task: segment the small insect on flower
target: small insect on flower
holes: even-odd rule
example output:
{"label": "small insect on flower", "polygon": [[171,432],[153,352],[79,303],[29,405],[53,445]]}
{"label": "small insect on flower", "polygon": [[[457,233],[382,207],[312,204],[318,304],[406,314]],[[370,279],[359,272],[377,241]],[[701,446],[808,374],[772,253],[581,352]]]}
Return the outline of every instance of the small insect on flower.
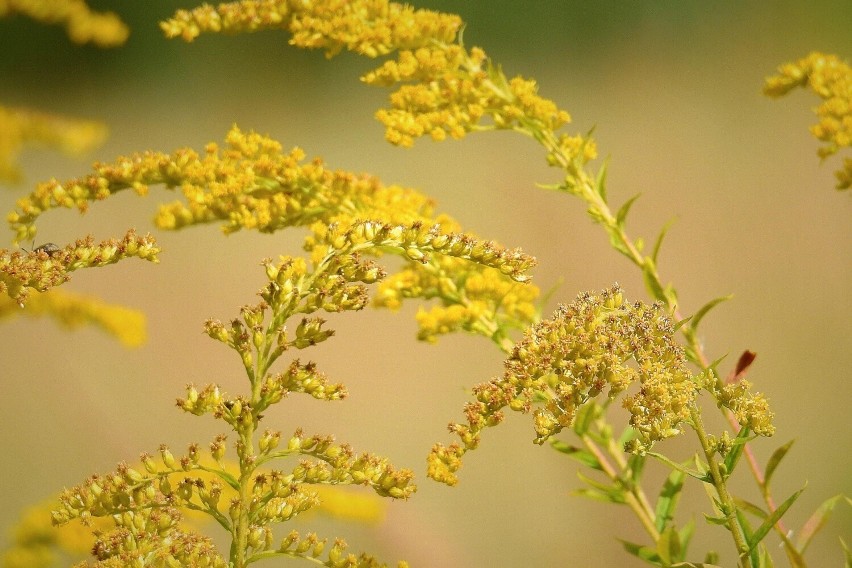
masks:
{"label": "small insect on flower", "polygon": [[30,251],[22,247],[21,248],[27,252],[33,254],[37,254],[41,252],[44,252],[50,257],[59,252],[60,252],[61,248],[57,244],[50,242],[41,245],[37,247]]}

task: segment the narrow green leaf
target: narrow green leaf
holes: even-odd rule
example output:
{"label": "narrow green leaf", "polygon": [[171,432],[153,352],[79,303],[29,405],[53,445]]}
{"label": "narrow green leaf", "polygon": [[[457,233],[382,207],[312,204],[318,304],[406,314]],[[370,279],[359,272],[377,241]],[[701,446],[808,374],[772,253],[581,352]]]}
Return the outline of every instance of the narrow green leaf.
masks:
{"label": "narrow green leaf", "polygon": [[684,558],[687,554],[688,548],[695,531],[695,524],[693,519],[691,519],[679,530],[679,536],[683,552]]}
{"label": "narrow green leaf", "polygon": [[700,322],[707,313],[716,306],[721,303],[729,300],[733,298],[733,293],[728,295],[719,297],[709,301],[696,312],[692,317],[691,328],[696,331]]}
{"label": "narrow green leaf", "polygon": [[613,500],[609,494],[604,493],[591,489],[585,488],[581,488],[571,492],[572,495],[583,497],[590,499],[607,503],[623,504],[623,501],[619,501]]}
{"label": "narrow green leaf", "polygon": [[798,498],[805,488],[802,488],[789,497],[778,507],[748,539],[750,550],[754,550],[761,541],[768,533]]}
{"label": "narrow green leaf", "polygon": [[535,187],[546,190],[557,191],[565,191],[565,186],[561,183],[557,184],[553,184],[535,183]]}
{"label": "narrow green leaf", "polygon": [[795,438],[780,447],[774,452],[767,463],[764,482],[764,487],[768,488],[773,475],[776,469],[782,460],[791,448],[795,441]]}
{"label": "narrow green leaf", "polygon": [[647,546],[641,545],[620,539],[619,539],[623,546],[626,552],[649,563],[661,566],[661,560],[655,549]]}
{"label": "narrow green leaf", "polygon": [[735,497],[734,502],[737,508],[749,513],[757,517],[762,520],[766,519],[769,513],[760,506],[754,503]]}
{"label": "narrow green leaf", "polygon": [[705,519],[708,523],[721,526],[725,526],[727,523],[727,519],[724,517],[717,517],[711,516],[705,513],[704,515]]}
{"label": "narrow green leaf", "polygon": [[633,454],[631,454],[627,462],[625,469],[626,471],[622,472],[623,478],[630,481],[634,487],[639,484],[645,465],[647,462],[647,457]]}
{"label": "narrow green leaf", "polygon": [[722,361],[724,361],[728,356],[727,352],[713,361],[708,365],[708,369],[712,370],[714,374],[714,378],[719,376],[718,371],[718,367]]}
{"label": "narrow green leaf", "polygon": [[674,331],[678,331],[679,330],[687,323],[691,320],[693,316],[689,316],[687,317],[682,319],[678,321],[674,324]]}
{"label": "narrow green leaf", "polygon": [[658,254],[665,236],[670,228],[671,228],[677,219],[673,218],[666,222],[656,239],[651,256],[655,263],[657,262]]}
{"label": "narrow green leaf", "polygon": [[618,227],[622,228],[629,212],[632,206],[641,194],[636,194],[625,202],[619,209],[616,215],[616,219]]}
{"label": "narrow green leaf", "polygon": [[596,456],[590,452],[580,447],[574,446],[562,441],[554,440],[551,443],[551,447],[556,450],[567,455],[573,459],[579,462],[583,465],[592,469],[599,471],[603,469],[599,461]]}
{"label": "narrow green leaf", "polygon": [[701,472],[688,469],[684,465],[674,462],[662,454],[654,452],[647,452],[646,455],[653,457],[657,459],[675,470],[680,471],[683,473],[701,481],[707,482],[705,478],[707,474],[702,474]]}
{"label": "narrow green leaf", "polygon": [[[738,509],[736,512],[736,519],[746,539],[747,544],[751,543],[753,538],[754,532],[743,511]],[[751,546],[747,552],[750,560],[750,565],[757,567],[760,565],[759,541],[753,546]]]}
{"label": "narrow green leaf", "polygon": [[725,458],[724,462],[726,469],[726,477],[730,476],[733,472],[743,453],[746,445],[750,438],[750,431],[747,426],[743,426],[738,433],[731,450]]}
{"label": "narrow green leaf", "polygon": [[702,461],[696,453],[693,457],[693,461],[695,472],[694,477],[704,483],[703,486],[708,495],[712,497],[713,493],[712,480],[708,465]]}
{"label": "narrow green leaf", "polygon": [[656,528],[658,532],[662,532],[665,528],[670,520],[674,518],[674,512],[680,497],[686,475],[681,471],[675,470],[671,472],[663,485],[658,498],[655,510],[656,523]]}
{"label": "narrow green leaf", "polygon": [[656,300],[664,302],[666,301],[665,293],[657,278],[655,263],[649,257],[645,257],[642,267],[643,277],[646,287],[652,297]]}
{"label": "narrow green leaf", "polygon": [[760,568],[774,568],[774,562],[771,555],[765,548],[761,548],[760,558],[760,562],[759,564]]}
{"label": "narrow green leaf", "polygon": [[841,494],[830,498],[824,501],[804,524],[799,535],[796,548],[800,554],[804,553],[812,539],[828,520],[834,508],[843,495]]}
{"label": "narrow green leaf", "polygon": [[600,407],[596,403],[590,402],[589,403],[582,405],[576,415],[572,428],[575,433],[581,437],[587,433],[600,414]]}
{"label": "narrow green leaf", "polygon": [[622,432],[617,441],[618,445],[623,448],[625,444],[636,437],[637,435],[636,431],[631,426],[627,426]]}
{"label": "narrow green leaf", "polygon": [[672,564],[670,568],[723,568],[717,564],[703,563],[678,562],[680,563]]}
{"label": "narrow green leaf", "polygon": [[610,485],[606,483],[600,482],[584,475],[582,472],[578,472],[578,477],[598,492],[604,495],[606,499],[610,502],[618,504],[623,504],[625,501],[624,491],[621,487]]}
{"label": "narrow green leaf", "polygon": [[595,188],[597,192],[605,203],[607,202],[606,181],[609,162],[609,157],[604,159],[604,160],[596,177]]}
{"label": "narrow green leaf", "polygon": [[673,285],[670,283],[665,286],[664,291],[664,297],[666,302],[669,307],[670,305],[674,311],[679,306],[679,302],[677,292]]}
{"label": "narrow green leaf", "polygon": [[671,548],[679,548],[679,543],[672,542],[673,539],[677,540],[677,533],[670,528],[662,532],[656,544],[657,553],[666,566],[667,565],[671,564],[672,560]]}
{"label": "narrow green leaf", "polygon": [[610,244],[614,250],[622,254],[627,258],[632,260],[632,256],[629,251],[627,247],[623,244],[617,231],[608,231],[609,235]]}

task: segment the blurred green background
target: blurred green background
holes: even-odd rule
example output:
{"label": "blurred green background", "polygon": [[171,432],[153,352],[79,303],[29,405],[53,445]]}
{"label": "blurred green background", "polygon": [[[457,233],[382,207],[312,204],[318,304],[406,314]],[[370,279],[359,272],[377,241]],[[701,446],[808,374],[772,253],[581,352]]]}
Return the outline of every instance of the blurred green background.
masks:
{"label": "blurred green background", "polygon": [[[572,132],[594,131],[602,155],[611,157],[609,187],[614,204],[642,192],[629,221],[629,234],[652,240],[666,220],[677,218],[661,254],[660,273],[677,286],[686,314],[717,295],[736,294],[704,321],[702,338],[711,357],[729,356],[720,368],[727,372],[745,348],[759,353],[749,378],[767,395],[776,414],[777,436],[754,447],[764,459],[789,438],[798,440],[774,483],[779,500],[807,483],[807,490],[786,518],[788,526],[797,528],[826,497],[851,490],[849,417],[852,320],[852,200],[833,189],[837,157],[820,166],[808,131],[818,99],[805,91],[774,102],[760,95],[762,80],[780,64],[819,50],[852,58],[852,4],[847,0],[748,2],[499,1],[417,2],[417,6],[457,12],[466,20],[465,44],[482,46],[507,73],[537,78],[542,93],[573,114]],[[326,160],[329,167],[372,172],[387,182],[420,188],[471,231],[538,256],[537,282],[544,290],[562,281],[549,306],[620,281],[631,299],[648,299],[636,269],[608,247],[605,235],[589,221],[578,201],[534,187],[559,180],[533,142],[503,131],[439,144],[423,139],[410,151],[389,146],[372,114],[386,101],[387,92],[359,84],[358,77],[375,63],[346,54],[328,62],[321,53],[293,50],[283,32],[229,37],[202,36],[193,44],[164,40],[156,23],[193,2],[100,2],[91,5],[117,12],[132,27],[128,44],[112,51],[71,45],[60,28],[43,26],[19,17],[0,20],[0,103],[102,120],[112,129],[108,143],[82,161],[35,150],[22,153],[26,184],[0,189],[3,212],[38,181],[87,174],[89,162],[147,149],[168,150],[222,140],[231,124],[257,130]],[[129,261],[106,269],[78,272],[66,288],[141,309],[149,316],[149,343],[132,351],[92,329],[65,333],[46,320],[19,319],[1,322],[0,546],[22,508],[166,442],[177,452],[194,440],[206,445],[221,428],[214,420],[182,414],[173,404],[186,383],[218,382],[233,394],[244,387],[236,355],[200,333],[206,317],[232,318],[266,280],[258,263],[265,257],[298,253],[303,232],[222,235],[216,226],[162,234],[149,223],[156,204],[174,199],[174,194],[155,187],[145,200],[128,193],[92,206],[89,215],[59,210],[43,216],[37,241],[63,243],[91,233],[98,239],[121,235],[130,227],[155,233],[164,250],[161,265]],[[425,479],[425,457],[434,441],[450,441],[444,425],[460,417],[466,389],[501,372],[502,355],[480,337],[451,337],[434,346],[418,344],[411,305],[397,315],[378,310],[329,318],[339,335],[310,355],[331,378],[348,384],[350,399],[329,405],[295,396],[267,414],[267,427],[330,434],[417,471],[420,490],[410,502],[391,504],[387,521],[376,528],[311,520],[295,527],[345,537],[353,548],[423,567],[640,566],[621,551],[617,538],[645,542],[640,527],[627,510],[569,496],[580,484],[575,463],[533,443],[530,417],[511,415],[503,426],[486,432],[482,448],[468,455],[458,488],[445,488]],[[724,567],[734,565],[725,531],[702,522],[708,501],[701,487],[691,486],[682,504],[682,519],[693,517],[700,527],[692,550],[721,549]],[[812,566],[841,566],[840,536],[852,541],[852,514],[842,505],[808,552]],[[687,458],[693,442],[684,436],[660,449]],[[744,468],[734,490],[750,499],[758,499]]]}

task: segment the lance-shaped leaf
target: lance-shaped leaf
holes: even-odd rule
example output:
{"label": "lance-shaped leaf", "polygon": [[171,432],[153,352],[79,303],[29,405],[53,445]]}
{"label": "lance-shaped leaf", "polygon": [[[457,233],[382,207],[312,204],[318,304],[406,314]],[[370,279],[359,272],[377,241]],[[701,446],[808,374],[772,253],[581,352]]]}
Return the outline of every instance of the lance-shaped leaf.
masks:
{"label": "lance-shaped leaf", "polygon": [[686,476],[682,471],[674,470],[667,478],[660,492],[655,510],[656,528],[659,532],[663,532],[669,521],[674,518],[674,513],[681,495],[684,482]]}
{"label": "lance-shaped leaf", "polygon": [[746,536],[750,551],[755,551],[758,545],[768,533],[798,498],[804,490],[804,487],[794,493],[783,502],[761,525],[751,536],[747,532]]}

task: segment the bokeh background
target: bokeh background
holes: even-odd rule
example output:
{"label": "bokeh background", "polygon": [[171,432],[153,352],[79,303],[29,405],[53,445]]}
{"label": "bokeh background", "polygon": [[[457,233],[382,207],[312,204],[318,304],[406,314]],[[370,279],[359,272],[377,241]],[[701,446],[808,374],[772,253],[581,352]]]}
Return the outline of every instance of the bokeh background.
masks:
{"label": "bokeh background", "polygon": [[[825,498],[852,489],[850,423],[852,307],[852,198],[833,189],[838,157],[820,165],[808,130],[818,98],[803,91],[776,102],[761,96],[762,79],[780,64],[819,50],[852,58],[852,4],[847,0],[751,2],[421,1],[416,5],[460,13],[466,22],[465,43],[482,46],[508,72],[538,79],[542,94],[572,113],[577,133],[594,128],[600,151],[611,158],[609,185],[614,204],[641,192],[629,222],[629,233],[652,240],[664,222],[677,218],[661,253],[660,272],[677,286],[686,314],[718,295],[736,295],[704,320],[702,338],[711,357],[729,356],[720,367],[726,372],[745,348],[759,353],[749,378],[768,396],[776,415],[777,436],[754,447],[764,458],[789,438],[797,441],[775,480],[779,500],[807,483],[807,489],[786,519],[797,528]],[[544,289],[560,285],[546,311],[584,290],[597,290],[619,281],[632,299],[648,299],[636,269],[608,247],[605,235],[588,220],[579,201],[534,187],[559,180],[533,142],[507,132],[473,135],[460,142],[421,141],[410,151],[389,146],[372,116],[388,95],[357,80],[374,63],[348,54],[327,62],[321,53],[291,49],[283,32],[227,37],[203,36],[192,45],[163,39],[156,23],[192,1],[90,2],[95,8],[117,11],[133,30],[126,46],[108,51],[71,45],[63,31],[18,17],[0,21],[0,103],[102,120],[112,129],[107,143],[82,161],[35,149],[22,154],[26,183],[0,189],[0,209],[6,211],[39,180],[85,175],[89,162],[147,149],[167,150],[221,140],[232,124],[261,131],[340,168],[377,174],[386,182],[418,187],[472,231],[537,255],[536,282]],[[22,508],[165,442],[178,451],[194,440],[206,445],[220,429],[218,422],[181,413],[173,404],[186,383],[218,382],[235,394],[244,384],[235,354],[200,333],[206,317],[232,318],[266,280],[258,263],[265,257],[298,253],[303,232],[222,235],[216,226],[163,234],[150,224],[155,205],[175,198],[160,187],[143,199],[129,193],[92,206],[87,216],[63,209],[43,216],[37,241],[63,243],[91,233],[98,239],[121,235],[130,227],[155,233],[164,250],[161,265],[133,262],[77,273],[67,288],[144,310],[149,319],[149,342],[133,351],[95,330],[62,331],[49,321],[20,318],[0,322],[0,546]],[[330,434],[418,471],[420,491],[408,502],[391,504],[385,523],[371,527],[312,519],[295,527],[346,537],[353,549],[373,551],[389,562],[404,558],[421,567],[640,566],[621,551],[618,538],[645,542],[630,511],[570,496],[580,486],[575,462],[533,443],[530,417],[511,415],[505,424],[486,433],[482,448],[468,455],[459,486],[451,489],[424,479],[425,457],[434,441],[450,441],[444,425],[460,416],[467,388],[500,372],[502,355],[481,338],[456,336],[432,346],[415,342],[414,305],[396,314],[375,310],[329,318],[339,335],[310,354],[331,377],[349,385],[350,399],[329,405],[295,396],[268,413],[268,426]],[[699,529],[693,550],[721,549],[724,566],[733,566],[727,534],[702,520],[709,510],[703,488],[692,486],[682,504],[682,519],[695,518]],[[840,566],[839,536],[852,541],[852,515],[843,504],[808,552],[813,566]],[[685,459],[693,444],[685,437],[662,449]],[[758,500],[745,469],[735,491]]]}

